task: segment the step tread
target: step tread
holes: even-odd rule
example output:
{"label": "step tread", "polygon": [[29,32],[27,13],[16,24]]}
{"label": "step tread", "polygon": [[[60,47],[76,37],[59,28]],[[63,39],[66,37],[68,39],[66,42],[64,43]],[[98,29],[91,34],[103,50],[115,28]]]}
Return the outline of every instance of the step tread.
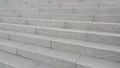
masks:
{"label": "step tread", "polygon": [[[93,58],[84,56],[81,56],[77,54],[67,53],[69,52],[58,51],[53,49],[38,47],[40,46],[27,45],[23,44],[25,45],[17,48],[19,49],[35,53],[45,55],[51,57],[53,57],[57,59],[61,59],[67,61],[75,63],[79,65],[84,65],[89,67],[93,67],[97,68],[95,67],[100,68],[118,68],[120,65],[119,63],[117,63],[109,61],[102,60],[97,58]],[[1,52],[0,59],[0,60],[4,60],[2,61],[6,60],[6,62],[10,62],[12,64],[13,63],[13,65],[16,60],[19,64],[18,60],[19,62],[20,61],[21,63],[22,60],[18,58],[18,59],[19,60],[13,59],[15,60],[11,59],[8,60],[8,58],[9,54],[8,57],[6,54],[2,54]],[[5,43],[5,40],[1,40],[4,41]],[[11,45],[8,46],[11,47]],[[10,59],[11,57],[12,56],[9,57]],[[9,42],[11,42],[10,40]],[[6,43],[8,43],[7,41]],[[78,59],[79,57],[79,61]],[[12,60],[13,62],[11,62]]]}
{"label": "step tread", "polygon": [[87,47],[100,49],[113,51],[118,52],[120,52],[120,47],[115,45],[99,44],[101,43],[99,43],[87,42],[75,40],[68,39],[62,38],[58,38],[49,36],[39,35],[32,34],[24,33],[17,32],[5,30],[0,30],[0,33],[5,33],[17,35],[23,36],[27,37],[38,38],[45,40],[49,40],[53,41],[66,43],[70,44],[74,44],[78,46],[80,46]]}

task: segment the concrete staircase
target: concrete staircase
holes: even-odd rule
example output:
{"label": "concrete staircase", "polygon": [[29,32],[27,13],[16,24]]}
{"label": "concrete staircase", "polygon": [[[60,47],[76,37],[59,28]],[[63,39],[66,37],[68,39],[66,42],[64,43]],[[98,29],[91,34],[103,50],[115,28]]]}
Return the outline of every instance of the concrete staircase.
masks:
{"label": "concrete staircase", "polygon": [[119,6],[120,2],[119,0],[0,0],[0,68],[119,68],[120,66],[120,4]]}

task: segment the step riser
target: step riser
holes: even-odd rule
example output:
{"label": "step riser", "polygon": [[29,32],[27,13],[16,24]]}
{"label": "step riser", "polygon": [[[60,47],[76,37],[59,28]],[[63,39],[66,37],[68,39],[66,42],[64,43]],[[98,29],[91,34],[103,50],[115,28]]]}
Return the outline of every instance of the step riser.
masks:
{"label": "step riser", "polygon": [[[44,47],[53,48],[54,49],[67,51],[75,53],[82,54],[95,57],[102,58],[108,60],[110,60],[120,62],[119,58],[120,59],[119,55],[120,57],[120,53],[118,52],[111,51],[107,50],[109,51],[105,50],[100,50],[95,48],[91,48],[82,46],[79,46],[82,44],[77,45],[69,43],[59,42],[61,41],[48,40],[37,38],[24,36],[20,35],[22,36],[18,35],[5,33],[1,33],[5,35],[3,36],[2,34],[2,37],[6,37],[3,39],[8,39],[19,42],[31,44],[40,46]],[[5,47],[0,47],[4,49],[1,50],[7,51],[11,49],[6,48],[5,50]],[[10,50],[9,52],[13,53],[13,51],[11,52]],[[87,51],[84,51],[85,50]]]}

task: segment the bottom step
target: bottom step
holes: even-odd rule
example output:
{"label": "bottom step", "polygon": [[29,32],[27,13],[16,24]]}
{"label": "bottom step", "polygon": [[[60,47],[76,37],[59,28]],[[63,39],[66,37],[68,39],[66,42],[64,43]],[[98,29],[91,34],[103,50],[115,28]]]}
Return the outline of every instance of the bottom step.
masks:
{"label": "bottom step", "polygon": [[0,52],[0,68],[55,68],[50,65],[43,63],[38,62],[31,60],[21,57],[14,55],[3,52]]}

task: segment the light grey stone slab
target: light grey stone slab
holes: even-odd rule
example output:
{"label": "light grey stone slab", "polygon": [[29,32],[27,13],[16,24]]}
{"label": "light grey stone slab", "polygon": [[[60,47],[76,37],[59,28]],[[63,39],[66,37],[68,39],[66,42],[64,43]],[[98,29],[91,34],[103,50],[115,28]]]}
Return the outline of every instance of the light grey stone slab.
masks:
{"label": "light grey stone slab", "polygon": [[1,12],[0,15],[4,17],[18,17],[19,15],[14,13],[10,13],[9,11],[9,13]]}
{"label": "light grey stone slab", "polygon": [[94,21],[97,22],[104,22],[115,23],[119,23],[120,21],[120,16],[118,15],[112,16],[114,15],[95,15],[94,17]]}
{"label": "light grey stone slab", "polygon": [[60,3],[60,7],[63,8],[88,8],[86,7],[93,8],[97,8],[98,7],[98,3],[94,2],[81,2],[79,3]]}
{"label": "light grey stone slab", "polygon": [[31,17],[35,18],[33,17],[39,17],[39,9],[37,8],[31,8],[33,9],[30,8],[26,9],[28,8],[24,8],[22,9],[16,9],[15,8],[16,12],[20,13],[20,16],[23,17],[29,17],[27,18]]}
{"label": "light grey stone slab", "polygon": [[115,45],[119,45],[120,43],[120,38],[119,40],[120,36],[119,34],[115,34],[114,33],[112,34],[111,34],[107,33],[109,34],[105,33],[102,34],[98,33],[93,33],[89,34],[88,32],[87,37],[87,41],[95,42],[102,43]]}
{"label": "light grey stone slab", "polygon": [[46,13],[48,14],[42,13],[44,14],[40,14],[39,18],[42,19],[50,19],[50,14]]}
{"label": "light grey stone slab", "polygon": [[25,43],[30,44],[41,46],[46,47],[50,47],[50,41],[49,40],[45,40],[38,38],[30,37],[17,35],[10,35],[10,39],[16,41]]}
{"label": "light grey stone slab", "polygon": [[39,18],[39,14],[21,14],[21,17],[24,18]]}
{"label": "light grey stone slab", "polygon": [[19,9],[15,9],[17,13],[18,12],[22,14],[39,14],[39,8],[25,8],[21,9],[23,8],[17,8]]}
{"label": "light grey stone slab", "polygon": [[79,3],[79,0],[51,0],[51,3]]}
{"label": "light grey stone slab", "polygon": [[39,26],[48,27],[56,27],[63,28],[64,26],[64,21],[51,20],[45,19],[27,19],[28,21],[28,23],[26,24]]}
{"label": "light grey stone slab", "polygon": [[64,14],[73,14],[73,8],[40,8],[40,13],[51,13]]}
{"label": "light grey stone slab", "polygon": [[53,3],[55,4],[45,4],[41,3],[43,4],[34,4],[33,7],[34,7],[37,8],[35,7],[40,8],[59,8],[59,4]]}
{"label": "light grey stone slab", "polygon": [[66,14],[51,14],[51,19],[61,20],[65,20],[76,21],[92,21],[93,19],[93,15],[89,15],[83,14],[78,15]]}
{"label": "light grey stone slab", "polygon": [[116,33],[120,33],[119,28],[120,30],[120,25],[115,23],[111,23],[99,22],[100,23],[96,22],[86,22],[82,21],[78,22],[70,21],[65,21],[65,28],[68,29],[72,29],[83,30],[87,30],[101,32],[107,32]]}
{"label": "light grey stone slab", "polygon": [[63,14],[73,14],[73,9],[71,8],[65,8],[67,9],[64,8],[62,9],[50,9],[50,13],[54,13]]}
{"label": "light grey stone slab", "polygon": [[[94,58],[94,59],[89,57],[81,56],[79,59],[77,64],[78,64],[76,67],[77,68],[84,68],[82,65],[78,65],[81,64],[85,64],[87,66],[85,68],[93,68],[91,67],[95,68],[93,67],[98,68],[118,68],[119,67],[119,63],[118,63],[107,61],[100,59]],[[84,61],[84,59],[85,59],[85,60]]]}
{"label": "light grey stone slab", "polygon": [[49,64],[44,64],[42,63],[35,67],[36,68],[59,68],[54,66],[53,66]]}
{"label": "light grey stone slab", "polygon": [[4,63],[1,63],[0,61],[0,67],[3,68],[15,68],[11,66]]}
{"label": "light grey stone slab", "polygon": [[40,14],[23,14],[20,16],[24,18],[28,18],[39,19],[49,19],[51,17],[49,15],[51,14],[46,13],[42,13]]}
{"label": "light grey stone slab", "polygon": [[27,0],[27,2],[34,5],[37,4],[49,4],[49,0],[38,0],[34,1],[32,0]]}
{"label": "light grey stone slab", "polygon": [[1,8],[0,10],[0,14],[1,16],[5,16],[12,17],[10,16],[17,17],[18,17],[18,15],[15,11],[14,9],[7,8],[3,9],[5,8]]}
{"label": "light grey stone slab", "polygon": [[75,31],[62,29],[59,29],[55,28],[57,29],[53,28],[37,28],[37,34],[45,35],[57,37],[65,38],[72,39],[81,40],[85,41],[86,39],[86,33],[85,32]]}
{"label": "light grey stone slab", "polygon": [[0,29],[4,29],[4,26],[6,26],[2,23],[0,23]]}
{"label": "light grey stone slab", "polygon": [[68,51],[73,53],[77,53],[83,55],[92,56],[93,57],[102,58],[108,60],[120,62],[119,58],[120,59],[119,57],[120,53],[119,47],[118,46],[108,45],[97,43],[85,42],[79,41],[69,40],[65,40],[61,39],[60,41],[52,41],[52,48],[55,49]]}
{"label": "light grey stone slab", "polygon": [[[101,0],[81,0],[81,2],[114,2],[114,0],[103,0],[105,1]],[[120,0],[115,0],[118,1]]]}
{"label": "light grey stone slab", "polygon": [[28,26],[24,25],[10,24],[5,24],[4,29],[9,30],[16,31],[20,32],[31,33],[35,34],[36,32],[36,31],[35,27]]}
{"label": "light grey stone slab", "polygon": [[112,15],[116,15],[120,14],[119,10],[120,12],[120,9],[118,8],[106,8],[108,7],[104,8],[91,8],[87,7],[89,8],[75,8],[74,11],[75,14],[105,14]]}
{"label": "light grey stone slab", "polygon": [[98,14],[102,14],[115,15],[119,15],[120,13],[120,9],[118,8],[99,8],[101,9],[96,9],[95,13]]}
{"label": "light grey stone slab", "polygon": [[32,68],[39,64],[39,63],[25,58],[14,55],[2,52],[0,52],[0,62],[4,63],[4,64],[12,66],[14,68]]}
{"label": "light grey stone slab", "polygon": [[0,20],[2,22],[8,23],[19,24],[26,24],[26,19],[21,18],[9,17],[1,17]]}
{"label": "light grey stone slab", "polygon": [[9,39],[9,34],[1,33],[0,31],[0,39]]}
{"label": "light grey stone slab", "polygon": [[0,50],[6,52],[13,54],[16,54],[17,50],[16,49],[17,47],[22,46],[22,45],[16,42],[14,42],[6,40],[0,40]]}
{"label": "light grey stone slab", "polygon": [[99,7],[114,7],[115,8],[120,6],[119,3],[120,2],[114,1],[112,2],[107,2],[99,3]]}
{"label": "light grey stone slab", "polygon": [[96,8],[75,8],[74,10],[74,14],[95,14],[95,12]]}
{"label": "light grey stone slab", "polygon": [[68,52],[59,51],[48,49],[43,48],[39,47],[32,46],[28,45],[29,46],[25,46],[18,49],[18,55],[19,55],[32,59],[39,61],[45,62],[46,63],[51,64],[58,67],[67,68],[75,68],[75,63],[76,61],[79,57],[80,56],[76,54],[66,53]]}

